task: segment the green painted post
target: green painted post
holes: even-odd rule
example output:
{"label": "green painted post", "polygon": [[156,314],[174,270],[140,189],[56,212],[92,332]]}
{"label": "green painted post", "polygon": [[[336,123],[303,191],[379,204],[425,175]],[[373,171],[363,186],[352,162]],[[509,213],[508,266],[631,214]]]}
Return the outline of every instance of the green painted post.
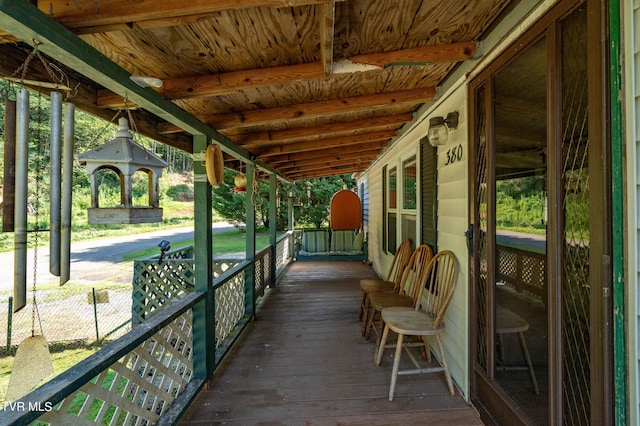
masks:
{"label": "green painted post", "polygon": [[211,288],[212,272],[212,206],[211,187],[207,179],[204,153],[209,139],[201,134],[193,137],[194,166],[194,252],[195,274],[195,291],[207,291],[205,299],[194,306],[193,311],[193,357],[195,377],[207,379],[212,377],[215,366],[215,304],[214,293]]}
{"label": "green painted post", "polygon": [[245,312],[247,315],[254,316],[256,312],[256,300],[254,286],[256,270],[254,261],[256,257],[256,207],[253,201],[253,187],[255,184],[255,165],[252,163],[247,163],[247,196],[245,204],[247,212],[245,221],[246,239],[246,259],[252,261],[251,266],[245,270],[244,277]]}
{"label": "green painted post", "polygon": [[287,194],[287,198],[288,202],[287,201],[288,213],[288,229],[293,231],[294,227],[294,213],[293,196],[289,196],[289,195],[293,195],[293,189],[290,189]]}
{"label": "green painted post", "polygon": [[[294,228],[294,212],[293,187],[292,185],[288,191],[287,189],[287,198],[288,220],[288,230],[293,232]],[[292,236],[290,240],[289,251],[289,256],[292,260],[295,256],[295,249],[296,251],[295,242],[295,238]]]}
{"label": "green painted post", "polygon": [[277,249],[276,245],[277,235],[277,199],[276,190],[277,182],[275,173],[271,173],[269,183],[269,227],[270,243],[272,250],[272,256],[270,256],[270,273],[271,281],[269,284],[270,287],[275,287],[276,279],[276,271]]}
{"label": "green painted post", "polygon": [[611,131],[612,208],[612,232],[613,310],[614,380],[614,420],[616,425],[627,425],[627,387],[625,318],[624,231],[625,218],[624,213],[624,164],[623,149],[624,139],[622,99],[622,77],[623,69],[620,59],[622,45],[621,40],[621,20],[620,0],[610,0],[609,5],[610,86],[611,106],[610,115]]}
{"label": "green painted post", "polygon": [[251,316],[255,316],[255,293],[254,289],[255,275],[255,265],[253,262],[255,258],[256,243],[255,208],[253,196],[255,181],[254,171],[256,166],[252,163],[246,163],[247,188],[246,199],[246,218],[245,222],[246,238],[246,259],[252,261],[252,266],[246,269],[245,274],[245,313]]}

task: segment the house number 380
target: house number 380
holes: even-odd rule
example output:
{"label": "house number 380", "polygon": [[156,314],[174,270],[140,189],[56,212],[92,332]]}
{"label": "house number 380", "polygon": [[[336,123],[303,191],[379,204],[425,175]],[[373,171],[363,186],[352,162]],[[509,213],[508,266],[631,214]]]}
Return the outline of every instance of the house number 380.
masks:
{"label": "house number 380", "polygon": [[451,149],[449,149],[446,153],[446,160],[445,165],[447,165],[455,163],[462,160],[463,152],[463,148],[461,144]]}

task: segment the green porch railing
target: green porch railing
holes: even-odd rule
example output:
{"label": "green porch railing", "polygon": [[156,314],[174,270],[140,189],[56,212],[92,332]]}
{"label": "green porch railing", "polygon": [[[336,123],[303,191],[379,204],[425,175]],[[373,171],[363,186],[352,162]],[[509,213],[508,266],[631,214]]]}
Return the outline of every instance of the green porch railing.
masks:
{"label": "green porch railing", "polygon": [[[158,259],[145,259],[135,272],[133,298],[139,303],[131,312],[137,323],[133,330],[4,409],[0,414],[0,424],[27,424],[37,420],[39,425],[75,424],[79,422],[102,424],[172,424],[176,422],[207,380],[194,374],[193,308],[207,298],[207,293],[212,292],[215,308],[215,365],[217,366],[251,319],[245,312],[245,272],[255,266],[255,297],[264,293],[265,288],[273,285],[290,260],[294,233],[288,232],[277,239],[275,250],[270,246],[256,253],[255,260],[225,260],[216,270],[212,284],[207,291],[195,291],[193,283],[193,251],[189,248],[183,248],[166,255],[161,264]],[[276,271],[270,272],[271,256],[276,256]]]}

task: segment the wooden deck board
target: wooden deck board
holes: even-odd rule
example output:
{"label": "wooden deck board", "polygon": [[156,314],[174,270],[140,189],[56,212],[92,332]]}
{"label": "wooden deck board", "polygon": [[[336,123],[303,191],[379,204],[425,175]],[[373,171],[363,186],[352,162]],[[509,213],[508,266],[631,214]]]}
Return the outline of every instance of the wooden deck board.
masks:
{"label": "wooden deck board", "polygon": [[387,401],[393,350],[386,351],[382,366],[375,368],[374,363],[375,340],[367,341],[360,335],[361,324],[356,317],[360,300],[359,279],[375,275],[360,262],[307,262],[293,264],[280,279],[276,288],[268,290],[257,311],[257,321],[251,323],[236,346],[216,372],[215,376],[198,396],[179,423],[183,425],[198,424],[265,425],[334,424],[366,425],[421,424],[482,425],[474,409],[467,404],[459,394],[453,397],[449,395],[443,374],[399,376],[394,402]]}

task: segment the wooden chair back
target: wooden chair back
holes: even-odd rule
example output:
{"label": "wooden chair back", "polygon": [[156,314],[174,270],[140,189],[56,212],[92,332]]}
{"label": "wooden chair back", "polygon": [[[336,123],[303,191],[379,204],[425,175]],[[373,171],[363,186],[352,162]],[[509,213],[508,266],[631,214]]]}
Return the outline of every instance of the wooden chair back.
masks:
{"label": "wooden chair back", "polygon": [[397,249],[387,276],[386,281],[393,282],[396,284],[394,290],[398,290],[406,266],[410,259],[412,253],[411,240],[404,240]]}
{"label": "wooden chair back", "polygon": [[422,293],[416,298],[415,309],[417,310],[421,308],[434,317],[434,328],[439,327],[443,320],[447,309],[452,297],[455,286],[457,273],[457,261],[454,254],[450,251],[443,251],[436,254],[431,260],[428,269],[427,281],[425,280],[426,285],[421,286]]}
{"label": "wooden chair back", "polygon": [[398,292],[409,297],[413,300],[416,300],[421,294],[428,276],[429,268],[430,263],[433,257],[433,252],[429,245],[425,244],[422,244],[413,252],[405,269]]}

